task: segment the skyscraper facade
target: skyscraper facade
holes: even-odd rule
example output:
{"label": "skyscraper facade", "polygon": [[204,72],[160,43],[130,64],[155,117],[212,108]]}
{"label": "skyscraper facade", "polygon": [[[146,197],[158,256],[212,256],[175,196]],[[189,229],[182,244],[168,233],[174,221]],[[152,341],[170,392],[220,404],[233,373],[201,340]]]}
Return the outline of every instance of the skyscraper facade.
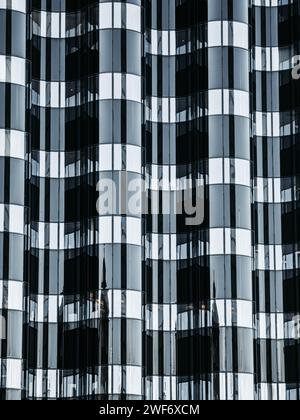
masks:
{"label": "skyscraper facade", "polygon": [[[0,399],[179,400],[300,400],[300,233],[299,212],[300,78],[296,69],[300,59],[300,0],[0,0],[0,243]],[[173,208],[186,203],[182,192],[189,190],[195,204],[199,184],[203,194],[201,217],[194,223]],[[147,211],[134,212],[130,200],[143,202],[143,184],[147,189]]]}

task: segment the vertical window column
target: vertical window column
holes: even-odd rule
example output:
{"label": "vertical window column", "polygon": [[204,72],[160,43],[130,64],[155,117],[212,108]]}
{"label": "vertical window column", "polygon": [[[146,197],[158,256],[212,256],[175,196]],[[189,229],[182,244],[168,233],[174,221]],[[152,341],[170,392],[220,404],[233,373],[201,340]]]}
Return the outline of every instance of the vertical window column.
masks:
{"label": "vertical window column", "polygon": [[212,398],[223,400],[242,400],[254,398],[254,365],[253,342],[254,336],[252,282],[252,254],[251,193],[250,129],[249,45],[248,1],[241,0],[238,6],[234,7],[234,14],[229,1],[212,2],[208,1],[208,40],[209,81],[208,100],[209,130],[209,210],[210,214],[209,225],[209,253],[211,272],[211,291],[212,333],[214,341],[212,355]]}

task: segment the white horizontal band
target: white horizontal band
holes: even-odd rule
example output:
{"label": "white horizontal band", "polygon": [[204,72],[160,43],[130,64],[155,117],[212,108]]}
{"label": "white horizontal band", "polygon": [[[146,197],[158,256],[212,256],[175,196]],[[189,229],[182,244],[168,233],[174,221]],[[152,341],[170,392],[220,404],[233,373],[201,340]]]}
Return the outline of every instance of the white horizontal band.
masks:
{"label": "white horizontal band", "polygon": [[255,201],[261,203],[275,203],[273,204],[285,202],[292,201],[292,197],[288,200],[289,195],[288,192],[281,191],[281,182],[282,182],[281,178],[263,178],[259,177],[255,179]]}
{"label": "white horizontal band", "polygon": [[[79,301],[71,303],[61,295],[38,295],[28,299],[29,317],[29,321],[43,323],[47,319],[47,323],[55,323],[59,322],[68,323],[76,323],[81,321],[102,319],[103,315],[108,318],[120,318],[125,317],[128,319],[133,319],[138,320],[142,319],[142,297],[139,291],[108,290],[104,298],[101,289],[95,297],[86,300],[86,311],[83,313],[80,309],[83,303]],[[103,313],[103,308],[105,298],[107,312]]]}
{"label": "white horizontal band", "polygon": [[280,271],[284,270],[288,268],[287,266],[286,259],[283,255],[283,250],[281,245],[268,245],[258,244],[255,248],[255,261],[257,270],[265,270]]}
{"label": "white horizontal band", "polygon": [[17,234],[24,235],[25,231],[25,218],[24,220],[25,211],[23,206],[20,206],[8,204],[0,204],[0,232],[7,232]]}
{"label": "white horizontal band", "polygon": [[208,95],[208,112],[209,116],[220,115],[235,115],[244,117],[249,118],[250,108],[250,101],[249,92],[241,91],[239,90],[218,89],[214,90],[209,90]]}
{"label": "white horizontal band", "polygon": [[278,137],[281,135],[280,118],[280,112],[254,112],[254,132],[256,136],[265,137]]}
{"label": "white horizontal band", "polygon": [[210,239],[209,246],[209,255],[237,255],[249,257],[252,257],[252,231],[244,229],[214,228],[209,230]]}

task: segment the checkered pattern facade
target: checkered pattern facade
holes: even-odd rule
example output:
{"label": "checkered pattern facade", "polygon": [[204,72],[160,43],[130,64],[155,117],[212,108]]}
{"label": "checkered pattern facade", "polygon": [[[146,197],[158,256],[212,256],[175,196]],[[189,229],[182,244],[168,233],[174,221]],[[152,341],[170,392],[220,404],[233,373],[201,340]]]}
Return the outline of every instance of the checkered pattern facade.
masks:
{"label": "checkered pattern facade", "polygon": [[[0,249],[0,399],[179,400],[300,400],[300,327],[299,130],[300,80],[292,79],[293,57],[300,55],[300,0],[0,0]],[[130,182],[150,185],[149,209],[154,208],[153,195],[167,196],[171,204],[177,192],[189,184],[193,190],[200,179],[204,186],[204,223],[194,226],[185,224],[185,215],[163,214],[161,210],[141,216],[124,210],[107,216],[97,208],[102,179],[116,182],[124,196]]]}

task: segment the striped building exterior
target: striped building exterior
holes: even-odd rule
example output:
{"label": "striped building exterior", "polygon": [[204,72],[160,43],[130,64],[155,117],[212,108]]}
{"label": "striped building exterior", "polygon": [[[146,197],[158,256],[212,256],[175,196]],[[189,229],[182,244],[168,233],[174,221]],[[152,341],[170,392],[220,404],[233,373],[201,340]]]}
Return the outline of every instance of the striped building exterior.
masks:
{"label": "striped building exterior", "polygon": [[[300,400],[300,236],[299,211],[300,79],[292,77],[294,57],[300,54],[300,0],[0,0],[0,215],[0,400],[80,399],[103,400]],[[167,196],[170,206],[179,191],[189,185],[194,192],[199,179],[204,185],[205,208],[203,224],[187,225],[185,215],[155,213],[154,195]],[[145,183],[151,190],[149,215],[133,214],[126,207],[109,215],[101,212],[102,181],[109,179],[119,185],[118,207],[128,195],[129,186]]]}

